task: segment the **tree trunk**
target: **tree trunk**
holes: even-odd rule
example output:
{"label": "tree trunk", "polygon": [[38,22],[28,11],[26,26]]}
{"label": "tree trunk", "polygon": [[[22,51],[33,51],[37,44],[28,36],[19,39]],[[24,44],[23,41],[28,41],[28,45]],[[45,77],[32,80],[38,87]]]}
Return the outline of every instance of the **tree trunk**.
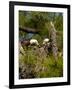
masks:
{"label": "tree trunk", "polygon": [[56,30],[52,22],[51,23],[51,29],[50,34],[51,44],[53,56],[56,58],[54,59],[57,59],[58,51],[56,39]]}

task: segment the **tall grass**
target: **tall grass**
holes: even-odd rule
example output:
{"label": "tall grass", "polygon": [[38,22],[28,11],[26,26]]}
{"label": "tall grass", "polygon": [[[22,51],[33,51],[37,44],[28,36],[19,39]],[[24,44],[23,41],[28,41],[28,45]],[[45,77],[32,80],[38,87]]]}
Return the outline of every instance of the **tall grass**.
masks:
{"label": "tall grass", "polygon": [[40,58],[44,56],[42,55],[43,56],[39,56],[35,53],[37,52],[33,52],[35,51],[31,49],[32,50],[26,50],[25,54],[26,53],[25,55],[19,55],[19,65],[21,69],[21,72],[18,73],[22,73],[23,74],[21,75],[26,74],[26,77],[22,77],[25,78],[45,78],[48,77],[46,78],[50,77],[48,78],[53,77],[62,77],[63,75],[63,58],[62,57],[58,57],[58,58],[56,61],[52,55],[44,57],[45,58]]}

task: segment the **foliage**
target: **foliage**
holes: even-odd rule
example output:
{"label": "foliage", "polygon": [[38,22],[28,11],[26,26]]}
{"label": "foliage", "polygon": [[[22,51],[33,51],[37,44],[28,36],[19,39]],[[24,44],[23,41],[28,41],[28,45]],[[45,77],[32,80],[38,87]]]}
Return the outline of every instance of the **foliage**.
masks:
{"label": "foliage", "polygon": [[61,16],[57,16],[54,23],[55,23],[55,27],[57,31],[63,31],[63,17]]}
{"label": "foliage", "polygon": [[[30,66],[30,67],[26,69],[33,72],[30,73],[34,74],[34,76],[33,74],[34,78],[38,78],[51,77],[62,77],[63,75],[63,61],[62,57],[58,57],[58,60],[56,61],[53,56],[49,56],[45,58],[42,59],[40,56],[36,56],[36,53],[38,52],[34,52],[33,49],[28,49],[30,50],[26,51],[26,55],[21,56],[20,59],[20,64],[23,64],[23,67],[28,66],[26,65]],[[24,71],[23,73],[25,73]],[[32,76],[31,78],[33,78]]]}
{"label": "foliage", "polygon": [[[25,27],[32,28],[37,30],[40,32],[37,34],[30,35],[33,33],[28,33],[20,31],[19,32],[19,38],[21,38],[21,37],[25,39],[29,38],[31,35],[31,38],[37,39],[40,45],[43,43],[43,39],[45,38],[49,38],[50,40],[50,33],[51,27],[50,22],[51,20],[54,24],[55,28],[57,32],[56,41],[57,39],[57,46],[60,52],[61,50],[62,52],[63,46],[63,15],[62,13],[48,12],[28,11],[19,11],[19,27],[23,27],[21,28]],[[36,54],[40,52],[35,52],[32,48],[28,48],[28,50],[25,46],[26,49],[24,50],[26,50],[24,55],[19,54],[19,64],[20,72],[20,76],[22,76],[22,78],[34,78],[32,77],[36,78],[49,77],[62,77],[63,75],[63,60],[62,55],[60,58],[58,55],[57,59],[58,58],[57,62],[54,58],[52,54],[52,53],[46,57],[42,58],[43,56],[44,55],[40,56],[39,57],[39,53],[38,55]]]}

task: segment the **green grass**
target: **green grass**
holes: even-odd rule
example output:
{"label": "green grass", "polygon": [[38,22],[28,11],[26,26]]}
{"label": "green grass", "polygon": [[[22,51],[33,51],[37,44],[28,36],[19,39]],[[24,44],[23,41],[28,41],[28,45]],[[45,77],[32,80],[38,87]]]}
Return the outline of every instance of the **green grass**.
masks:
{"label": "green grass", "polygon": [[22,63],[23,67],[26,67],[27,65],[27,69],[25,70],[31,71],[32,74],[34,74],[35,78],[40,78],[53,77],[62,77],[63,75],[63,58],[62,57],[58,57],[58,58],[56,61],[52,55],[51,55],[47,57],[41,58],[41,56],[37,56],[36,51],[35,53],[32,49],[30,50],[31,49],[27,50],[25,55],[19,55],[19,61],[21,66]]}

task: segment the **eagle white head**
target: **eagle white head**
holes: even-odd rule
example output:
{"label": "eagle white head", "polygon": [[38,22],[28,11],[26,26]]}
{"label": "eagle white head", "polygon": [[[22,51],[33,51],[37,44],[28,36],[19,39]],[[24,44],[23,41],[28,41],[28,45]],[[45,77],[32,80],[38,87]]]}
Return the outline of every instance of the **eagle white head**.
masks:
{"label": "eagle white head", "polygon": [[39,45],[38,41],[35,39],[31,39],[30,42],[31,46],[32,44]]}
{"label": "eagle white head", "polygon": [[49,41],[48,37],[47,39],[46,37],[43,41],[43,44],[47,44]]}

